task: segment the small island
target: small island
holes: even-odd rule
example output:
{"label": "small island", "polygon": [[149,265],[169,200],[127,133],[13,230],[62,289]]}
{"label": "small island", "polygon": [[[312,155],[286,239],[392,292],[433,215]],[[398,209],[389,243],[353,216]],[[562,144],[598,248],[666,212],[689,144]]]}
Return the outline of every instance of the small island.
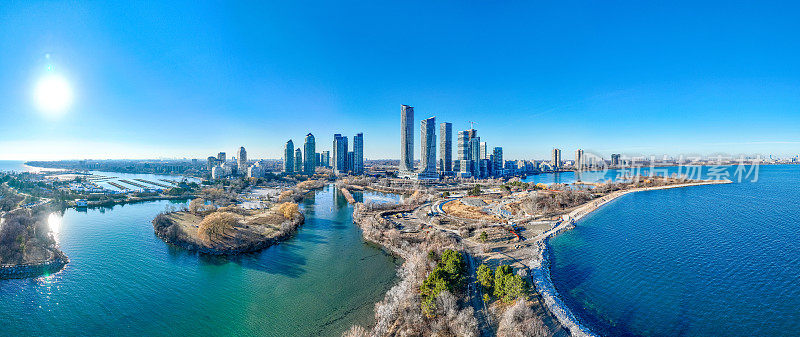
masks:
{"label": "small island", "polygon": [[187,209],[160,214],[152,221],[156,235],[166,242],[190,250],[213,255],[231,255],[258,251],[279,242],[293,234],[298,226],[304,222],[304,216],[299,212],[297,203],[287,202],[276,204],[266,209],[247,209],[235,206],[217,207],[206,205],[205,200],[199,198],[192,201]]}
{"label": "small island", "polygon": [[178,209],[169,209],[155,217],[152,223],[156,235],[166,242],[189,250],[214,255],[233,255],[258,251],[291,237],[305,220],[303,215],[299,210],[298,202],[302,201],[308,193],[325,185],[325,179],[300,181],[294,185],[282,185],[281,187],[214,185],[198,191],[200,196]]}

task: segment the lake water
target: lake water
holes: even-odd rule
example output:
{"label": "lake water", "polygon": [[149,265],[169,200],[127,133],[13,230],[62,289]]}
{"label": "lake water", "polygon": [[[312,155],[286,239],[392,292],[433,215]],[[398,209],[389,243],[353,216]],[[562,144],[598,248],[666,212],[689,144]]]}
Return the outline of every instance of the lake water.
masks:
{"label": "lake water", "polygon": [[584,325],[601,335],[622,336],[800,336],[800,200],[800,165],[776,166],[761,166],[758,181],[633,193],[611,202],[578,222],[577,227],[550,240],[551,277],[563,300]]}
{"label": "lake water", "polygon": [[[163,201],[93,209],[81,212],[69,208],[62,217],[55,217],[53,225],[62,249],[71,259],[65,270],[55,275],[29,280],[0,280],[0,335],[126,335],[149,336],[155,335],[324,336],[338,336],[353,324],[370,325],[373,321],[375,304],[394,283],[397,261],[375,246],[364,243],[359,229],[352,222],[352,207],[330,186],[310,196],[302,203],[306,221],[295,237],[261,252],[233,258],[202,256],[167,245],[155,236],[150,221],[171,202]],[[378,195],[382,200],[392,195]]]}

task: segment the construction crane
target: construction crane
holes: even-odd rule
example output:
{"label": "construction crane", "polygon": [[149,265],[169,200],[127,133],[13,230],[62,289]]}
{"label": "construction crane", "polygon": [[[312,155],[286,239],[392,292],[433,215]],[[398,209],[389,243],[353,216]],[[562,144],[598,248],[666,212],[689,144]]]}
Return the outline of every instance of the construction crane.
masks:
{"label": "construction crane", "polygon": [[470,129],[474,129],[474,128],[473,124],[477,124],[477,122],[469,121],[467,122],[470,123]]}

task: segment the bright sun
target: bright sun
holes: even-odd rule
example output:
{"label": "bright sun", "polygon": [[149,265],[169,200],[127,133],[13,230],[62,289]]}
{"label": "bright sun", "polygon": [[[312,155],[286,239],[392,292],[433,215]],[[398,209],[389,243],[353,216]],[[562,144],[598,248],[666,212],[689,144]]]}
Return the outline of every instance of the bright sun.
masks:
{"label": "bright sun", "polygon": [[35,90],[34,97],[36,105],[41,111],[53,114],[57,114],[63,112],[71,105],[73,98],[73,92],[68,82],[64,77],[54,74],[50,74],[40,79],[36,85]]}

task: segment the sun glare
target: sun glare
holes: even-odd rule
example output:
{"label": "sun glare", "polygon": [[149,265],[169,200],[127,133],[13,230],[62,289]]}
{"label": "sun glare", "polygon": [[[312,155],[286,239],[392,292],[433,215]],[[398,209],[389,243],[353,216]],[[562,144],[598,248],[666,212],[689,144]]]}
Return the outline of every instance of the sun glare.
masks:
{"label": "sun glare", "polygon": [[50,231],[54,234],[59,234],[61,230],[62,221],[62,217],[58,214],[54,212],[49,215],[47,220]]}
{"label": "sun glare", "polygon": [[40,79],[36,85],[34,96],[35,102],[37,106],[41,111],[52,114],[58,114],[64,112],[71,105],[73,98],[73,93],[69,83],[64,77],[58,75],[50,74]]}

